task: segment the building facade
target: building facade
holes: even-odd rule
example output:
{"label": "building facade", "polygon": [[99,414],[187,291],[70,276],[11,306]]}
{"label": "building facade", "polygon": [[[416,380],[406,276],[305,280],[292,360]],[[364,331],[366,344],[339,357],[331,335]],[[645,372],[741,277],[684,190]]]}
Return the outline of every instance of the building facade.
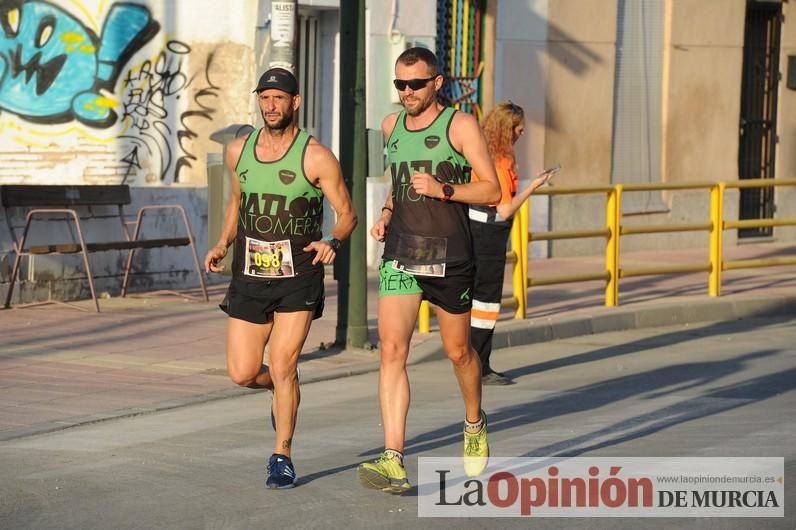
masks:
{"label": "building facade", "polygon": [[[439,50],[441,39],[472,41],[476,30],[478,84],[475,99],[484,113],[496,102],[509,99],[525,108],[528,131],[517,144],[522,179],[558,162],[565,168],[554,180],[559,187],[732,181],[742,178],[794,178],[796,166],[793,104],[796,94],[796,31],[792,30],[793,2],[738,0],[366,0],[367,127],[371,132],[367,212],[359,216],[368,226],[388,193],[379,138],[381,117],[400,108],[392,83],[394,58],[408,46],[419,45]],[[0,184],[130,184],[135,204],[178,202],[187,208],[201,254],[216,236],[207,211],[223,207],[212,175],[219,174],[223,138],[213,133],[261,123],[250,89],[271,58],[271,0],[237,0],[221,11],[216,0],[139,0],[133,3],[98,0],[31,0],[0,3]],[[299,124],[339,153],[339,11],[340,0],[299,0],[297,30],[297,71],[304,97]],[[624,194],[623,224],[658,224],[707,222],[708,192],[649,191]],[[88,293],[79,259],[43,256],[25,260],[15,301],[82,298]],[[605,198],[602,194],[532,198],[532,230],[592,229],[605,224]],[[191,256],[175,259],[175,252],[145,251],[138,259],[132,289],[187,287],[194,282]],[[727,191],[724,219],[796,216],[795,190],[780,187],[773,192]],[[707,234],[688,233],[622,238],[626,250],[707,246]],[[16,233],[24,222],[19,211],[4,211],[0,231],[0,296],[7,285]],[[534,243],[534,257],[600,254],[605,243],[599,239]],[[100,290],[116,293],[122,253],[94,255]],[[749,238],[784,241],[796,239],[794,228],[778,227],[769,231],[726,232],[725,245]],[[370,241],[367,260],[374,264],[381,250]],[[472,104],[461,109],[478,113]]]}
{"label": "building facade", "polygon": [[[532,0],[496,2],[495,100],[510,99],[530,110],[528,133],[519,141],[520,162],[526,176],[560,161],[565,169],[555,178],[558,186],[602,186],[618,184],[670,184],[729,181],[750,178],[794,178],[793,102],[796,77],[790,88],[787,81],[796,65],[788,60],[794,53],[793,3],[772,0]],[[709,222],[707,191],[648,191],[623,194],[622,223],[627,225],[697,223]],[[535,198],[531,205],[537,230],[546,223],[555,230],[593,229],[605,225],[605,197],[600,194]],[[727,220],[796,216],[796,190],[781,186],[773,192],[727,190],[724,216]],[[627,250],[707,246],[707,233],[688,232],[624,237],[621,246]],[[599,254],[605,246],[601,239],[557,241],[546,249],[556,256]],[[736,244],[740,237],[789,242],[796,238],[794,227],[778,227],[773,230],[725,231],[725,244]]]}

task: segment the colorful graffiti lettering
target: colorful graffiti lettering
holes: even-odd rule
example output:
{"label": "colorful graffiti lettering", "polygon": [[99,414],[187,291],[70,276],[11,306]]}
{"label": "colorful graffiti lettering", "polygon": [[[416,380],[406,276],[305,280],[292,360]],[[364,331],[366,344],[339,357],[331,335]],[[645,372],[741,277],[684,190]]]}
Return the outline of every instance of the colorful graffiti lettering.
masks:
{"label": "colorful graffiti lettering", "polygon": [[3,0],[0,6],[0,108],[32,122],[52,124],[76,120],[90,127],[107,128],[114,124],[118,117],[113,108],[117,103],[114,99],[103,95],[102,89],[112,92],[122,67],[135,53],[159,31],[159,24],[153,20],[148,9],[141,5],[129,3],[116,3],[109,10],[99,36],[64,10],[48,2],[37,0]]}
{"label": "colorful graffiti lettering", "polygon": [[180,40],[155,39],[161,27],[145,5],[103,0],[89,6],[84,0],[0,0],[0,118],[0,137],[16,143],[16,149],[56,152],[87,146],[99,153],[113,153],[116,163],[101,157],[80,159],[71,170],[137,184],[152,183],[167,184],[191,180],[204,151],[199,139],[214,117],[221,88],[211,77],[215,51],[202,49],[198,57],[189,44]]}

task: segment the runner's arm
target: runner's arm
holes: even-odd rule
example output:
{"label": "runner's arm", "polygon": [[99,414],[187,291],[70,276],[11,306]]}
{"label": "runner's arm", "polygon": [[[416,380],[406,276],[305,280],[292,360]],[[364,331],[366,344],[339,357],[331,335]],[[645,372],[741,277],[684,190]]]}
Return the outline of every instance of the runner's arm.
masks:
{"label": "runner's arm", "polygon": [[[378,241],[383,241],[386,234],[386,230],[390,222],[393,211],[393,205],[392,192],[388,194],[375,225],[371,229],[371,235]],[[399,113],[393,113],[386,116],[382,122],[382,131],[384,136],[385,142],[388,142],[397,121]]]}
{"label": "runner's arm", "polygon": [[452,200],[472,204],[493,204],[499,202],[501,195],[500,188],[494,165],[490,155],[480,127],[474,116],[458,111],[454,116],[451,126],[451,140],[453,144],[463,155],[479,178],[477,182],[461,185],[454,185],[455,192]]}
{"label": "runner's arm", "polygon": [[393,211],[392,193],[390,193],[387,198],[378,218],[370,231],[371,236],[377,241],[384,241],[386,236],[387,229],[390,223]]}
{"label": "runner's arm", "polygon": [[[379,235],[374,233],[375,227],[370,231],[377,240],[382,241],[384,237],[384,234],[392,216],[393,210],[393,205],[392,192],[388,193],[388,194],[383,207],[382,207],[380,215],[377,221],[377,225],[381,223],[384,226]],[[382,130],[384,137],[385,143],[388,143],[397,121],[399,114],[397,113],[393,113],[386,116],[382,122]],[[392,170],[388,168],[387,170],[389,174]]]}
{"label": "runner's arm", "polygon": [[228,248],[235,240],[237,233],[237,226],[241,196],[241,191],[236,170],[237,164],[246,141],[246,136],[235,139],[228,145],[225,160],[231,176],[230,196],[226,206],[223,226],[217,244],[209,250],[205,258],[205,271],[210,272],[220,272],[225,268],[216,264],[227,255]]}
{"label": "runner's arm", "polygon": [[330,150],[317,142],[313,141],[308,148],[308,158],[307,162],[308,176],[312,182],[317,182],[337,215],[336,223],[330,232],[331,236],[341,241],[345,240],[350,236],[357,224],[357,216],[354,210],[349,193],[342,175],[340,164]]}
{"label": "runner's arm", "polygon": [[383,120],[381,126],[384,137],[385,143],[389,142],[390,137],[393,131],[399,117],[399,113],[391,113],[386,116]]}
{"label": "runner's arm", "polygon": [[[478,123],[473,116],[458,111],[454,116],[450,129],[450,140],[454,148],[461,152],[474,171],[480,177],[478,181],[465,184],[453,184],[454,193],[450,200],[468,204],[493,204],[500,201],[501,194],[496,172]],[[417,173],[411,177],[412,185],[416,192],[428,196],[440,199],[444,198],[443,184],[430,175],[423,173]]]}

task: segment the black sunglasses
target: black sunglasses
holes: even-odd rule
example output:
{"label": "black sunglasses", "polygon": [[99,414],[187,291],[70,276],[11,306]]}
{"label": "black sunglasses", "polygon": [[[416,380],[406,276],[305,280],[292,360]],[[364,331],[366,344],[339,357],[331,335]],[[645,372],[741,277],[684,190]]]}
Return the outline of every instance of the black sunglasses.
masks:
{"label": "black sunglasses", "polygon": [[426,86],[429,81],[433,80],[437,77],[436,75],[431,77],[422,79],[412,79],[406,80],[396,79],[392,80],[395,87],[398,91],[404,91],[408,87],[415,91],[420,90]]}

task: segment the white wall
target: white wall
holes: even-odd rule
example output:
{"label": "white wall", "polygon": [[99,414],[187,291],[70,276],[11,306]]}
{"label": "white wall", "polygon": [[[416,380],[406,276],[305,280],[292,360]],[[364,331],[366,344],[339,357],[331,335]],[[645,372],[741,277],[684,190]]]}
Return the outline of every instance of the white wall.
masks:
{"label": "white wall", "polygon": [[[408,47],[421,45],[435,51],[436,45],[436,2],[427,0],[368,0],[366,11],[366,38],[367,48],[366,65],[367,75],[366,128],[381,131],[381,122],[387,114],[400,110],[399,100],[393,84],[395,59]],[[368,229],[373,225],[381,214],[381,209],[391,188],[390,180],[383,176],[369,175],[366,184],[367,209],[364,220]],[[366,241],[367,262],[369,267],[376,268],[383,252],[383,244],[376,242],[368,236]]]}
{"label": "white wall", "polygon": [[[544,160],[546,121],[545,105],[547,96],[546,86],[548,23],[548,0],[514,0],[497,2],[496,26],[495,103],[510,100],[523,108],[526,118],[526,132],[516,143],[515,150],[520,171],[521,186],[525,186],[535,174],[555,162]],[[548,230],[549,202],[547,196],[532,196],[530,203],[531,211],[531,231],[544,231]],[[547,242],[533,242],[531,246],[531,257],[547,257]]]}
{"label": "white wall", "polygon": [[422,45],[434,51],[436,44],[436,1],[424,0],[368,0],[366,5],[367,81],[367,105],[366,126],[370,129],[380,129],[382,119],[388,114],[400,109],[393,84],[395,59],[408,47]]}

